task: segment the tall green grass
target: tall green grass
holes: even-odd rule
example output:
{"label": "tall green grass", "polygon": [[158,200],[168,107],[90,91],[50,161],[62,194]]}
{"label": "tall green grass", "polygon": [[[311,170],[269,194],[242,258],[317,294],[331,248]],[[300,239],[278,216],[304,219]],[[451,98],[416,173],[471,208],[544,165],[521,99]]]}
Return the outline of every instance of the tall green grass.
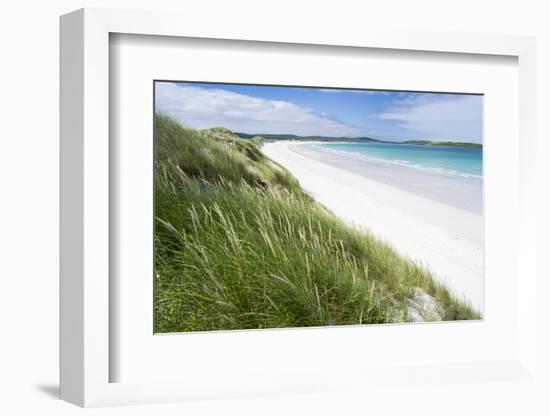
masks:
{"label": "tall green grass", "polygon": [[258,139],[242,140],[224,128],[199,131],[185,128],[166,116],[155,115],[156,158],[155,165],[155,252],[156,262],[155,303],[155,332],[170,332],[406,322],[419,291],[432,297],[436,307],[428,312],[418,311],[425,320],[438,319],[449,320],[476,319],[480,316],[467,304],[456,299],[422,267],[401,256],[392,248],[370,235],[348,226],[305,193],[291,174],[262,154]]}

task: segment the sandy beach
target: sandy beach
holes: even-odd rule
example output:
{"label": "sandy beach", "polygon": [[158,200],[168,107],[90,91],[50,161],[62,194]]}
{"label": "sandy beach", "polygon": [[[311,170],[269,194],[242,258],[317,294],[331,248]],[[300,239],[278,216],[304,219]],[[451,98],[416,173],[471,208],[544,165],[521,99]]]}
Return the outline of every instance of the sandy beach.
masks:
{"label": "sandy beach", "polygon": [[394,166],[373,162],[368,163],[350,160],[346,155],[325,151],[309,142],[278,141],[264,144],[261,150],[268,156],[288,169],[299,181],[303,188],[317,200],[347,222],[357,227],[365,228],[390,244],[402,254],[427,266],[437,279],[446,284],[454,294],[469,301],[479,311],[483,312],[483,228],[481,198],[471,198],[471,195],[481,195],[481,182],[477,182],[437,176],[408,167]]}

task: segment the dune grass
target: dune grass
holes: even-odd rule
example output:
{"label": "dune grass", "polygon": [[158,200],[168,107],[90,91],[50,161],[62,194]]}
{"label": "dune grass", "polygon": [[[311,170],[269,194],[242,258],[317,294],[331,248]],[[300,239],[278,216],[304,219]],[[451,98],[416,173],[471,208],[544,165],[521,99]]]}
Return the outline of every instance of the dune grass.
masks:
{"label": "dune grass", "polygon": [[[223,128],[200,131],[185,128],[166,116],[155,115],[156,160],[155,165],[155,262],[156,270],[155,293],[155,332],[172,332],[408,322],[413,312],[426,320],[451,320],[478,319],[480,315],[467,304],[455,298],[421,266],[401,256],[391,247],[368,234],[348,226],[303,191],[295,178],[286,170],[263,155],[259,146],[260,139],[242,139]],[[418,292],[433,299],[432,306],[419,305]]]}

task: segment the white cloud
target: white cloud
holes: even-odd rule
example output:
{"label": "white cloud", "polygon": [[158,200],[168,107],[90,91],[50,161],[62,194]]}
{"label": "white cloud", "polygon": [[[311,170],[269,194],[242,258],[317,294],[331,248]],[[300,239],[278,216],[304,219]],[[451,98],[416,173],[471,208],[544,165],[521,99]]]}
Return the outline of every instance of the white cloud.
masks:
{"label": "white cloud", "polygon": [[284,133],[300,135],[356,136],[361,133],[357,128],[329,117],[325,114],[319,113],[309,108],[297,105],[287,101],[265,99],[241,94],[221,89],[202,88],[197,86],[183,85],[178,86],[174,83],[161,82],[156,84],[156,111],[171,115],[187,126],[200,129],[222,126],[236,132],[259,133]]}
{"label": "white cloud", "polygon": [[409,96],[397,101],[383,112],[377,115],[378,119],[398,121],[399,127],[418,137],[430,140],[445,140],[481,142],[482,134],[482,100],[481,96],[439,94],[423,94]]}

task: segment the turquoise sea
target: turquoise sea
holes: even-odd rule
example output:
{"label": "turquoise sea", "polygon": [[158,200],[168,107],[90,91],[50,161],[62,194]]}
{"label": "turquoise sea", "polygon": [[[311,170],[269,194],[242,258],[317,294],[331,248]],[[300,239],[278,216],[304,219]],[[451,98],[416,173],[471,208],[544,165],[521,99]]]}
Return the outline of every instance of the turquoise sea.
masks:
{"label": "turquoise sea", "polygon": [[471,178],[482,179],[482,148],[436,147],[405,144],[361,143],[324,143],[317,145],[323,148],[339,152],[346,152],[382,162],[424,170],[439,174],[450,176],[458,176]]}

